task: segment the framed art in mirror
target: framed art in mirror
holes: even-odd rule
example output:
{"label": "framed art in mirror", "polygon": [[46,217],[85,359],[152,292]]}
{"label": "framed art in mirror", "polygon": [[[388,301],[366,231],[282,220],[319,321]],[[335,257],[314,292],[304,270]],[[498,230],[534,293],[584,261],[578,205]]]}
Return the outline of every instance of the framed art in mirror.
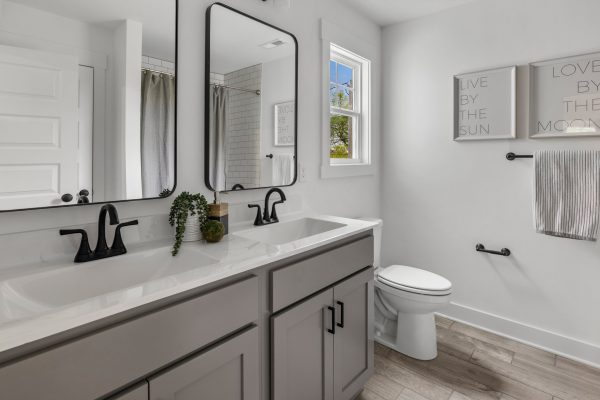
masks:
{"label": "framed art in mirror", "polygon": [[274,105],[275,109],[274,113],[275,115],[274,122],[275,126],[274,133],[275,133],[274,140],[274,146],[295,146],[295,102],[292,101]]}
{"label": "framed art in mirror", "polygon": [[0,171],[0,211],[7,211],[161,198],[171,194],[176,186],[177,38],[177,0],[5,0],[0,3]]}
{"label": "framed art in mirror", "polygon": [[208,8],[206,15],[205,137],[205,183],[210,190],[222,192],[294,185],[297,174],[297,89],[298,51],[297,40],[292,34],[222,4],[216,3]]}

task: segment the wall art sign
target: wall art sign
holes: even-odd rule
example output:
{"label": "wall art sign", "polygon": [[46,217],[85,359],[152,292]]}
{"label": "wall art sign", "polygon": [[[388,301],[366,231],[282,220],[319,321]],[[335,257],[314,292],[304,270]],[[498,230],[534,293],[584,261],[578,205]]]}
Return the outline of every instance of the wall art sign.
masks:
{"label": "wall art sign", "polygon": [[291,101],[289,102],[281,103],[275,105],[275,126],[274,133],[275,131],[274,146],[291,146],[295,145],[295,102]]}
{"label": "wall art sign", "polygon": [[475,72],[458,75],[454,77],[454,141],[502,139],[514,139],[516,135],[516,66],[506,67]]}
{"label": "wall art sign", "polygon": [[533,63],[530,64],[530,98],[529,127],[531,138],[600,136],[600,53],[595,53]]}

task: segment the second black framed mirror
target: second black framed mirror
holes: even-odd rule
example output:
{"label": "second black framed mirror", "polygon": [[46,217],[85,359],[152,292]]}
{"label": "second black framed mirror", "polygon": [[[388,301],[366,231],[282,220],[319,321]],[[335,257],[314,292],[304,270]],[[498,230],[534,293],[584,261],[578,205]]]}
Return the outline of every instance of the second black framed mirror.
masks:
{"label": "second black framed mirror", "polygon": [[215,3],[208,8],[206,15],[205,133],[205,183],[210,190],[222,192],[236,190],[245,190],[293,185],[297,179],[298,43],[294,35],[220,3]]}

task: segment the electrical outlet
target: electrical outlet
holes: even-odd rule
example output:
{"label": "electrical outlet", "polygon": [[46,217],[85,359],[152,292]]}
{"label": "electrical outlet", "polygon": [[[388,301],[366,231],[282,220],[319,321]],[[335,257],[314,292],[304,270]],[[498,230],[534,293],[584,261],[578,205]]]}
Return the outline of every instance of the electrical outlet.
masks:
{"label": "electrical outlet", "polygon": [[299,167],[298,175],[298,179],[300,183],[302,183],[306,182],[306,168],[301,164],[299,164],[298,169]]}
{"label": "electrical outlet", "polygon": [[280,8],[291,8],[291,0],[273,0],[273,3],[275,7]]}

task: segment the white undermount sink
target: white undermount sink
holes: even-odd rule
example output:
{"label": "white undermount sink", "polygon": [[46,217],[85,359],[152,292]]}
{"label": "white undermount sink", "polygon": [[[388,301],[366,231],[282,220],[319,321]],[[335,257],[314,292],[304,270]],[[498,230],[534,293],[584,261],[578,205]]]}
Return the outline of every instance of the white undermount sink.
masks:
{"label": "white undermount sink", "polygon": [[234,235],[247,239],[273,245],[281,245],[320,234],[348,226],[341,223],[312,218],[303,218],[287,222],[282,222],[254,228],[236,233]]}
{"label": "white undermount sink", "polygon": [[[49,309],[62,307],[103,295],[128,289],[136,291],[145,291],[146,287],[161,279],[215,264],[217,261],[192,248],[184,248],[176,258],[171,256],[170,247],[163,246],[153,249],[130,253],[125,255],[81,264],[69,264],[51,270],[9,280],[0,283],[0,295],[8,307],[14,304],[19,310],[16,314],[26,313],[36,314]],[[12,319],[5,314],[1,319]]]}

